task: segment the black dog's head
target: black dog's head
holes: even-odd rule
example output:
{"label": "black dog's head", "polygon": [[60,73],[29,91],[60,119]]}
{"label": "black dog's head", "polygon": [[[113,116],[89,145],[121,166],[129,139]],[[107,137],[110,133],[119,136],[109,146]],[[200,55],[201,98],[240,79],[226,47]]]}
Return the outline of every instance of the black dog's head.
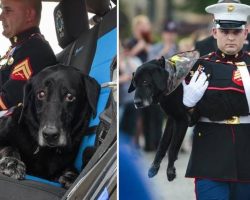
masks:
{"label": "black dog's head", "polygon": [[185,52],[174,56],[166,60],[163,56],[161,59],[156,60],[152,60],[143,64],[139,67],[138,67],[136,71],[133,75],[132,81],[128,91],[129,93],[135,90],[134,103],[137,108],[143,108],[155,103],[158,103],[160,94],[168,95],[177,87],[189,72],[196,61],[198,59],[199,55],[197,51],[190,52]]}
{"label": "black dog's head", "polygon": [[138,108],[145,107],[157,102],[156,96],[157,97],[160,91],[161,93],[165,88],[165,83],[167,82],[169,75],[169,73],[164,69],[165,65],[165,61],[162,59],[158,60],[153,60],[143,64],[142,66],[138,67],[135,73],[133,73],[133,77],[128,91],[129,93],[135,90],[134,103],[137,109]]}
{"label": "black dog's head", "polygon": [[39,146],[44,147],[46,146],[51,147],[61,147],[70,146],[74,137],[80,132],[89,120],[92,112],[95,117],[100,88],[100,87],[96,80],[86,75],[84,75],[78,70],[72,67],[60,65],[59,64],[47,68],[36,75],[26,84],[23,105],[23,110],[20,122],[24,120],[27,125],[32,128],[32,136],[37,142]]}

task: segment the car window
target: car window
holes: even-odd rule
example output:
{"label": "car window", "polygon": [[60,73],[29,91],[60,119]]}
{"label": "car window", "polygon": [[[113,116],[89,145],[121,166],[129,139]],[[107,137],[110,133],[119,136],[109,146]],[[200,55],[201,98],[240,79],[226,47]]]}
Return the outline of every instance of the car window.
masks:
{"label": "car window", "polygon": [[[55,54],[59,53],[62,49],[58,44],[57,38],[56,35],[54,21],[53,13],[55,6],[59,3],[55,2],[43,2],[42,4],[43,8],[42,11],[42,15],[40,25],[41,32],[45,37],[47,41],[49,41],[50,44]],[[10,44],[9,40],[2,35],[2,30],[3,32],[2,25],[0,22],[0,44],[1,46],[0,51],[0,55],[3,56],[8,49],[10,45]]]}

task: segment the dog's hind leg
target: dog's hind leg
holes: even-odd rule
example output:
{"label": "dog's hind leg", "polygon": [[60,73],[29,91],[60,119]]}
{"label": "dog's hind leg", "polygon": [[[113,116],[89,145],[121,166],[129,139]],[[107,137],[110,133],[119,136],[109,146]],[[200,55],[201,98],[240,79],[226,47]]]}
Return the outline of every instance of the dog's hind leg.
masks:
{"label": "dog's hind leg", "polygon": [[174,163],[177,159],[178,153],[179,151],[184,138],[188,127],[188,123],[186,121],[182,120],[176,120],[174,126],[173,136],[171,142],[168,154],[168,159],[167,176],[169,181],[172,181],[176,176],[176,170],[174,166]]}
{"label": "dog's hind leg", "polygon": [[157,174],[160,167],[160,165],[162,160],[165,156],[167,151],[173,134],[174,120],[171,116],[168,116],[167,123],[166,121],[166,126],[162,137],[158,147],[157,150],[156,155],[152,164],[148,172],[148,177],[152,178],[153,177]]}
{"label": "dog's hind leg", "polygon": [[14,148],[10,146],[7,146],[0,149],[0,173],[1,173],[7,176],[11,177],[15,179],[24,179],[25,174],[26,172],[26,168],[25,164],[21,161],[21,158],[19,152]]}

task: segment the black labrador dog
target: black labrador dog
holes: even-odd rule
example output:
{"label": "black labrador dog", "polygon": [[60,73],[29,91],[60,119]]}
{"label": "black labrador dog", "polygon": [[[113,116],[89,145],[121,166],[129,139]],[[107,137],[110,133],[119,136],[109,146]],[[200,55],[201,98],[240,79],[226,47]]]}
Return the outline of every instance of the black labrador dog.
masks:
{"label": "black labrador dog", "polygon": [[183,88],[180,84],[181,82],[189,72],[192,67],[197,60],[199,56],[198,52],[194,51],[195,52],[187,52],[180,57],[176,55],[178,57],[177,62],[173,60],[165,60],[165,58],[150,61],[137,68],[137,69],[133,76],[128,92],[131,92],[135,90],[134,103],[137,108],[143,108],[152,104],[156,104],[160,103],[160,105],[168,117],[163,135],[157,150],[155,158],[148,173],[149,178],[156,175],[160,167],[160,163],[165,156],[169,147],[168,156],[167,176],[169,181],[172,181],[176,176],[174,163],[177,159],[178,152],[182,143],[190,121],[190,117],[185,107],[182,102],[183,92]]}
{"label": "black labrador dog", "polygon": [[100,87],[96,80],[87,75],[83,75],[80,71],[72,67],[58,64],[47,68],[29,80],[25,87],[23,105],[11,109],[11,114],[8,113],[0,119],[0,173],[16,179],[23,179],[26,173],[32,175],[59,182],[67,189],[74,181],[78,174],[73,165],[80,144],[85,131],[88,126],[91,115],[95,116]]}

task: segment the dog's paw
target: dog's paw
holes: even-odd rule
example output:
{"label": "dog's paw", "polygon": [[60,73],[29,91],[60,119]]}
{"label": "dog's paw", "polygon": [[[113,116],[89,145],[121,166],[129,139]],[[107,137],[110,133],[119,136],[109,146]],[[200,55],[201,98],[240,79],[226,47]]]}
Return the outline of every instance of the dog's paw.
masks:
{"label": "dog's paw", "polygon": [[78,173],[71,171],[66,171],[61,177],[60,175],[58,182],[62,184],[64,188],[68,189],[72,184],[74,182],[78,175]]}
{"label": "dog's paw", "polygon": [[15,179],[24,179],[26,171],[26,167],[24,163],[21,161],[13,157],[4,157],[0,159],[0,173],[1,173],[7,176],[11,177]]}
{"label": "dog's paw", "polygon": [[148,177],[151,178],[155,176],[157,174],[160,167],[160,165],[155,165],[153,163],[148,171]]}
{"label": "dog's paw", "polygon": [[168,167],[167,170],[167,175],[168,181],[173,181],[176,177],[176,170],[174,166],[172,167]]}

